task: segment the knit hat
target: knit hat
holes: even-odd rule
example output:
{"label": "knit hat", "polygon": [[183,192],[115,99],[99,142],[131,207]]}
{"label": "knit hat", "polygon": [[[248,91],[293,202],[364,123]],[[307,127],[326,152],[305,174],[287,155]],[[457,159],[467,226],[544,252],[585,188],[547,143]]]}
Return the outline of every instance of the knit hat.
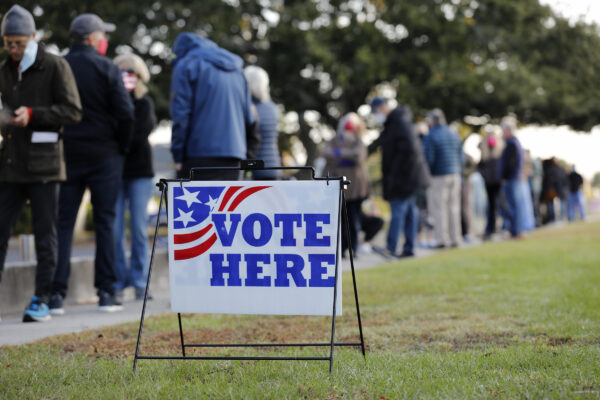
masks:
{"label": "knit hat", "polygon": [[14,35],[29,36],[33,35],[36,31],[35,24],[32,14],[24,8],[15,4],[5,13],[1,23],[1,35],[4,36]]}

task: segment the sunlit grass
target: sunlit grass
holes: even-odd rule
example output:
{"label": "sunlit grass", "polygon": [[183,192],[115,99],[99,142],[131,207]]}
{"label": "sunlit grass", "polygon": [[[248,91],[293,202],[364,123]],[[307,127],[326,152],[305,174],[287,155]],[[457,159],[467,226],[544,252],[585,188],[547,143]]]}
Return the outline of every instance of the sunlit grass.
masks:
{"label": "sunlit grass", "polygon": [[[131,371],[138,324],[131,323],[99,330],[50,338],[30,345],[0,348],[0,398],[255,398],[259,399],[334,398],[598,398],[600,394],[600,224],[578,224],[559,229],[542,230],[523,241],[488,243],[475,248],[444,252],[427,258],[403,261],[357,272],[361,308],[368,351],[366,362],[355,349],[336,349],[333,373],[329,375],[327,362],[139,361],[136,374]],[[186,342],[257,342],[328,341],[330,318],[183,315]],[[141,348],[142,354],[180,355],[176,315],[171,313],[147,319]],[[350,275],[344,274],[344,312],[336,331],[338,340],[358,340]],[[194,354],[287,355],[326,355],[327,349],[223,349],[217,350],[194,350]]]}

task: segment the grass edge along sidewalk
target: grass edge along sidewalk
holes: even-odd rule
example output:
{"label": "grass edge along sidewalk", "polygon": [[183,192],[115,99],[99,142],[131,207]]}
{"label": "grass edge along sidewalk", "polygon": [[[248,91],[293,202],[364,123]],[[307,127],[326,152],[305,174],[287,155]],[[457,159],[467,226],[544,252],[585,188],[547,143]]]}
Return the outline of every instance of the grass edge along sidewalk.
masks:
{"label": "grass edge along sidewalk", "polygon": [[[175,398],[322,398],[512,398],[517,397],[600,398],[600,245],[600,222],[535,232],[527,240],[487,244],[474,248],[443,252],[427,258],[402,261],[357,273],[368,353],[366,363],[359,352],[351,349],[337,350],[332,375],[324,362],[216,362],[204,361],[168,362],[141,360],[135,375],[130,371],[137,330],[136,323],[50,338],[25,346],[7,346],[0,348],[0,395],[3,399],[20,398]],[[328,318],[298,317],[207,316],[187,315],[183,318],[185,331],[190,341],[235,342],[266,341],[305,341],[327,339],[317,336],[327,331]],[[148,319],[141,353],[179,354],[176,314],[166,314]],[[356,334],[355,314],[351,313],[352,291],[344,292],[345,313],[336,329],[336,339],[354,339]],[[313,355],[314,349],[283,349],[276,354]],[[344,273],[344,285],[347,289],[351,277]],[[252,349],[240,350],[245,355],[255,354]],[[239,354],[240,348],[223,352]]]}

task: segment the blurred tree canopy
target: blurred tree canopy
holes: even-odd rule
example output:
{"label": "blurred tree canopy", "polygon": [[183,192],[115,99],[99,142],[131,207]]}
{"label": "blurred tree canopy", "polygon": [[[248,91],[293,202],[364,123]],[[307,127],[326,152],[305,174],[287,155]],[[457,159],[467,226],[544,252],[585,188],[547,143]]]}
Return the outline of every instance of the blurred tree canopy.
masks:
{"label": "blurred tree canopy", "polygon": [[[343,113],[357,109],[384,84],[394,92],[399,103],[409,104],[417,114],[434,107],[443,109],[450,120],[462,120],[467,115],[494,118],[513,112],[524,123],[569,124],[575,130],[591,130],[600,114],[600,38],[597,26],[570,22],[554,14],[550,8],[534,0],[222,0],[183,1],[145,0],[115,2],[103,0],[88,3],[74,0],[24,0],[19,3],[33,12],[45,43],[55,45],[63,52],[68,46],[68,26],[78,13],[92,12],[117,25],[117,31],[110,35],[109,55],[132,51],[145,58],[153,76],[149,87],[161,119],[169,119],[170,47],[179,33],[185,31],[195,32],[242,56],[246,62],[264,67],[270,74],[273,99],[288,111],[295,111],[299,117],[285,136],[299,138],[310,162],[316,157],[317,144],[322,138],[314,127],[315,122],[332,126]],[[5,2],[0,12],[5,12],[10,6]]]}

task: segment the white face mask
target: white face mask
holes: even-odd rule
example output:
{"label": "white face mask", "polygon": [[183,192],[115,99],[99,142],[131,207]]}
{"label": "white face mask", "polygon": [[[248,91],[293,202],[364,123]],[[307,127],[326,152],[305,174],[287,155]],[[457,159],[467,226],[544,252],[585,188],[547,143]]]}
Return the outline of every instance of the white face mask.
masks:
{"label": "white face mask", "polygon": [[373,120],[375,123],[376,124],[380,126],[383,126],[387,118],[387,117],[384,113],[380,112],[378,112],[373,115]]}

